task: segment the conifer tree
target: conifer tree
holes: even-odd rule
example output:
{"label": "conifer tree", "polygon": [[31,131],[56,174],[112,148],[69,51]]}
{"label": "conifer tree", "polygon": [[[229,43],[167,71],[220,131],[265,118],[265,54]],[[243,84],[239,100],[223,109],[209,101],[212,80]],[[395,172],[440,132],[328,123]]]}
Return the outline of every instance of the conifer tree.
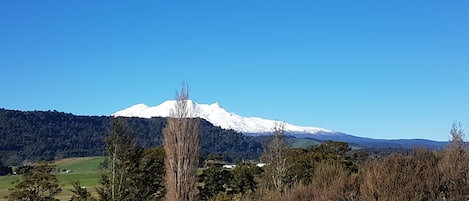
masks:
{"label": "conifer tree", "polygon": [[14,188],[10,189],[10,194],[6,198],[11,201],[21,200],[28,201],[58,201],[58,199],[54,198],[58,193],[62,191],[57,180],[56,176],[51,173],[55,168],[55,166],[49,163],[41,162],[33,167],[32,169],[24,174],[22,180],[16,182]]}
{"label": "conifer tree", "polygon": [[162,185],[163,171],[163,156],[164,152],[160,151],[156,148],[147,150],[137,144],[136,136],[125,125],[123,119],[118,119],[113,121],[112,127],[109,135],[106,139],[107,160],[107,172],[101,176],[100,184],[103,186],[97,189],[101,201],[106,201],[157,200],[161,199],[164,194],[164,185]]}
{"label": "conifer tree", "polygon": [[92,197],[90,192],[84,187],[82,186],[79,180],[75,180],[77,181],[72,182],[73,189],[70,189],[70,190],[73,194],[70,200],[71,201],[96,201],[96,199]]}

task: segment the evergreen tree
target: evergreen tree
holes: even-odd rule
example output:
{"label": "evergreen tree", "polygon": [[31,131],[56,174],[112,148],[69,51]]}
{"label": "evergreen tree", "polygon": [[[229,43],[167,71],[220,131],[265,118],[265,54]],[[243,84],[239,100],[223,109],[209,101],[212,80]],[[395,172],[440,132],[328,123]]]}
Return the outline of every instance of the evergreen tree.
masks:
{"label": "evergreen tree", "polygon": [[78,179],[77,181],[72,182],[73,189],[70,190],[73,194],[70,200],[71,201],[96,201],[96,199],[92,197],[90,193],[85,187],[81,186],[81,184]]}
{"label": "evergreen tree", "polygon": [[55,170],[55,166],[51,164],[47,163],[39,163],[30,171],[26,172],[23,176],[22,180],[16,182],[14,188],[10,189],[10,193],[7,197],[8,200],[13,201],[19,200],[28,201],[59,201],[54,197],[63,190],[59,187],[59,183],[55,175],[51,174],[52,171]]}
{"label": "evergreen tree", "polygon": [[164,193],[164,188],[162,180],[164,170],[163,161],[164,153],[161,148],[147,151],[138,145],[135,135],[127,128],[122,120],[117,119],[113,122],[110,134],[106,139],[107,161],[107,173],[102,174],[100,182],[103,186],[97,189],[101,200],[109,201],[141,200],[151,200],[160,199]]}
{"label": "evergreen tree", "polygon": [[256,178],[262,173],[262,169],[261,169],[255,165],[250,163],[239,163],[232,172],[233,176],[232,180],[231,185],[233,189],[233,193],[244,194],[252,192],[255,192],[257,187],[258,181],[257,183]]}
{"label": "evergreen tree", "polygon": [[209,200],[215,197],[217,194],[225,192],[229,186],[233,177],[232,173],[219,165],[213,165],[204,170],[204,171],[199,177],[199,199],[204,200]]}
{"label": "evergreen tree", "polygon": [[0,176],[7,175],[13,174],[12,173],[12,168],[4,165],[3,164],[0,159]]}

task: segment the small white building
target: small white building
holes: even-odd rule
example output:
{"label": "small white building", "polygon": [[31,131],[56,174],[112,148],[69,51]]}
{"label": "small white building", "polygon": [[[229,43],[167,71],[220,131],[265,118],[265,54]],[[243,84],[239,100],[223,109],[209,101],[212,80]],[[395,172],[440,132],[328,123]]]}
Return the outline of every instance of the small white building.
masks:
{"label": "small white building", "polygon": [[222,166],[224,167],[223,168],[229,169],[233,169],[237,166],[233,164],[227,164]]}

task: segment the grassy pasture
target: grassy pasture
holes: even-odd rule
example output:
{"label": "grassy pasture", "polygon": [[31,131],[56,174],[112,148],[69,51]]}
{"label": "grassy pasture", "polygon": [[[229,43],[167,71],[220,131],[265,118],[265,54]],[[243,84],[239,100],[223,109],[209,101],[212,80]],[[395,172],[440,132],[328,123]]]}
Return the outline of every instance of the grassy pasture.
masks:
{"label": "grassy pasture", "polygon": [[[72,195],[71,191],[68,189],[72,189],[71,183],[74,181],[79,180],[81,184],[87,188],[91,193],[95,195],[96,193],[95,187],[96,187],[100,184],[98,182],[100,177],[100,173],[98,169],[99,164],[104,161],[104,157],[82,157],[78,158],[70,158],[54,161],[58,168],[62,170],[72,170],[68,173],[57,173],[56,176],[59,181],[62,191],[57,197],[58,199],[63,200],[69,200]],[[0,201],[6,200],[4,197],[9,193],[8,189],[14,186],[13,182],[21,178],[21,176],[15,175],[11,176],[0,176]]]}
{"label": "grassy pasture", "polygon": [[320,144],[322,142],[320,142],[316,140],[311,139],[295,138],[290,138],[289,137],[288,142],[292,147],[293,148],[307,148],[311,146]]}

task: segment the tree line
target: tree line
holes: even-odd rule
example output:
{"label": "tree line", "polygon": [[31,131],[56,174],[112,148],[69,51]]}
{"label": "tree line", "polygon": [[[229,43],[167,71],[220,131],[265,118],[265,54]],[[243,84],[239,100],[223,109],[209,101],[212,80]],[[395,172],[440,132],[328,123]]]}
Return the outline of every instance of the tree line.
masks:
{"label": "tree line", "polygon": [[[258,201],[297,200],[301,201],[314,200],[341,200],[345,201],[366,200],[465,200],[469,194],[469,153],[465,146],[464,133],[458,123],[451,128],[452,140],[444,150],[434,151],[416,147],[410,154],[393,154],[381,157],[371,157],[364,151],[352,150],[347,143],[329,141],[306,148],[292,148],[286,143],[281,129],[275,130],[272,138],[266,144],[260,160],[267,164],[261,168],[251,161],[240,162],[234,169],[223,168],[223,158],[219,155],[210,155],[205,158],[205,162],[196,166],[202,170],[198,175],[193,169],[190,174],[194,177],[193,188],[186,189],[193,200],[237,200]],[[97,197],[93,197],[87,190],[82,188],[78,181],[74,183],[73,196],[70,200],[179,200],[168,198],[168,188],[178,189],[174,186],[168,185],[168,169],[179,174],[164,163],[169,159],[163,146],[152,148],[145,148],[136,143],[135,136],[126,125],[125,120],[120,119],[113,121],[111,132],[106,138],[107,166],[101,177]],[[53,196],[62,190],[53,175],[53,169],[45,163],[40,163],[27,173],[22,181],[17,183],[10,193],[10,199],[27,196],[29,193],[36,192],[31,200],[54,200]],[[25,191],[32,186],[42,191]],[[48,186],[43,188],[38,186]]]}
{"label": "tree line", "polygon": [[[111,128],[112,117],[104,116],[81,116],[55,111],[34,111],[28,112],[0,109],[0,164],[7,166],[20,165],[24,162],[47,161],[64,158],[90,156],[105,156],[105,144],[104,139]],[[228,161],[239,161],[243,159],[253,159],[258,158],[262,151],[262,144],[254,138],[245,136],[233,130],[227,130],[214,126],[210,122],[200,119],[200,126],[201,156],[206,156],[210,153],[220,154]],[[128,127],[136,134],[138,143],[144,147],[154,147],[162,145],[163,139],[162,131],[166,124],[166,118],[155,117],[150,119],[136,118],[124,118]]]}
{"label": "tree line", "polygon": [[[434,151],[416,147],[410,154],[393,154],[381,157],[371,157],[364,151],[351,149],[347,143],[329,141],[306,148],[291,148],[287,142],[284,130],[284,124],[278,123],[273,129],[273,137],[266,142],[260,160],[266,164],[261,167],[249,161],[240,162],[233,170],[225,169],[221,166],[222,156],[213,155],[207,156],[201,173],[197,173],[200,166],[200,119],[191,118],[191,107],[187,104],[188,90],[184,84],[180,92],[176,92],[176,106],[163,130],[163,146],[155,148],[145,147],[138,143],[135,133],[127,127],[124,118],[113,119],[109,135],[105,138],[107,161],[97,190],[98,197],[94,197],[76,181],[72,191],[75,195],[69,200],[165,200],[169,201],[216,200],[241,200],[274,201],[341,200],[346,201],[365,200],[466,200],[469,195],[469,153],[466,149],[464,140],[465,136],[460,124],[455,123],[450,130],[452,140],[444,150]],[[32,168],[10,191],[9,200],[55,200],[55,195],[61,190],[49,164],[42,163]]]}

